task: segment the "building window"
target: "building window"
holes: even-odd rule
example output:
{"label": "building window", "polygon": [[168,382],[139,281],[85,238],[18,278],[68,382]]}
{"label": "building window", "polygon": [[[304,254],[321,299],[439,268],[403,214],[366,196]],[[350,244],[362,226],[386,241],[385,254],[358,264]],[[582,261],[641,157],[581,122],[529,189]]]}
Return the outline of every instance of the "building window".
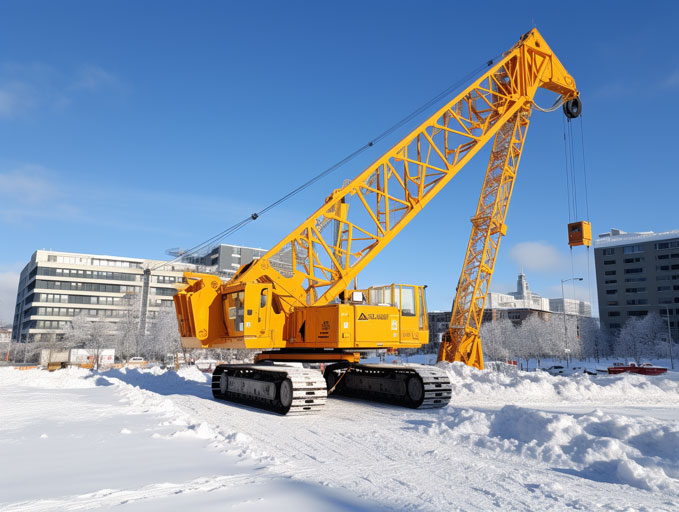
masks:
{"label": "building window", "polygon": [[608,311],[608,316],[611,317],[616,317],[620,316],[620,312],[618,311],[610,311],[609,313]]}
{"label": "building window", "polygon": [[614,270],[608,270],[610,271],[605,271],[604,274],[605,276],[609,276],[616,275],[616,271]]}
{"label": "building window", "polygon": [[605,256],[613,255],[614,253],[614,248],[605,248],[607,249],[603,249],[602,254]]}
{"label": "building window", "polygon": [[612,329],[618,329],[622,326],[618,323],[610,323],[609,326]]}
{"label": "building window", "polygon": [[624,259],[624,263],[628,264],[629,263],[637,263],[642,262],[644,261],[644,257],[637,257],[633,258],[626,258]]}
{"label": "building window", "polygon": [[674,241],[656,243],[655,246],[656,250],[674,248],[679,247],[679,240],[672,240]]}
{"label": "building window", "polygon": [[646,288],[644,287],[640,287],[638,288],[626,288],[626,293],[644,293],[646,292]]}
{"label": "building window", "polygon": [[604,260],[604,265],[611,265],[616,263],[616,261],[614,260]]}
{"label": "building window", "polygon": [[617,293],[617,290],[613,289],[608,289],[610,290],[606,290],[606,294],[608,295],[612,295]]}
{"label": "building window", "polygon": [[635,277],[633,278],[627,278],[625,279],[625,283],[636,282],[645,282],[647,278],[643,277]]}
{"label": "building window", "polygon": [[669,254],[661,254],[663,255],[658,255],[655,257],[659,260],[663,260],[671,258]]}
{"label": "building window", "polygon": [[667,285],[668,286],[658,286],[657,289],[658,292],[666,291],[670,291],[671,290],[671,286]]}
{"label": "building window", "polygon": [[605,284],[615,284],[617,283],[617,279],[613,279],[609,280],[605,280]]}
{"label": "building window", "polygon": [[616,306],[618,305],[618,301],[608,301],[607,304],[609,306]]}
{"label": "building window", "polygon": [[646,316],[648,313],[648,311],[644,310],[641,310],[637,311],[629,311],[627,312],[627,316]]}
{"label": "building window", "polygon": [[644,305],[648,304],[648,300],[646,299],[628,299],[626,302],[627,305]]}
{"label": "building window", "polygon": [[640,268],[628,268],[630,269],[625,269],[625,274],[642,273],[644,269]]}
{"label": "building window", "polygon": [[634,245],[624,246],[623,249],[623,253],[626,254],[630,254],[644,252],[643,250],[643,246],[640,244],[636,244]]}

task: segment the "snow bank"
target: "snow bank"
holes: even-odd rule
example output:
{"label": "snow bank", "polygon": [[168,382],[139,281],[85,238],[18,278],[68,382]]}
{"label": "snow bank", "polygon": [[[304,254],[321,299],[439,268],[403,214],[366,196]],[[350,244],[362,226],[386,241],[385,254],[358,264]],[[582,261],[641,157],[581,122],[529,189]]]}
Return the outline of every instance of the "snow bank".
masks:
{"label": "snow bank", "polygon": [[452,405],[467,404],[472,405],[540,404],[559,403],[604,405],[608,403],[616,405],[679,405],[679,373],[673,372],[658,376],[646,376],[634,374],[606,375],[596,375],[578,374],[570,376],[552,376],[545,372],[517,372],[508,374],[486,370],[480,371],[460,363],[439,363],[439,366],[445,369],[451,381],[453,389]]}
{"label": "snow bank", "polygon": [[93,388],[102,383],[98,381],[98,375],[86,369],[71,367],[52,372],[37,369],[21,370],[11,367],[0,368],[0,385],[7,386],[21,386],[50,389],[60,389]]}
{"label": "snow bank", "polygon": [[552,466],[555,470],[602,482],[624,484],[651,491],[661,491],[679,494],[679,427],[677,423],[648,418],[631,417],[606,414],[599,410],[583,415],[551,413],[514,406],[505,406],[500,411],[489,412],[467,409],[449,409],[441,415],[441,421],[427,425],[420,422],[419,428],[426,434],[446,439],[450,443],[466,445],[482,457],[501,457],[507,454],[521,458],[538,461]]}
{"label": "snow bank", "polygon": [[[541,462],[553,466],[555,470],[602,482],[624,484],[651,491],[662,491],[679,494],[679,423],[648,417],[607,414],[598,409],[588,414],[558,413],[547,412],[520,406],[591,404],[596,406],[613,405],[651,405],[676,406],[679,402],[679,375],[673,372],[660,376],[646,376],[631,374],[611,376],[592,376],[581,374],[566,377],[552,376],[544,372],[518,372],[509,374],[476,370],[461,363],[440,363],[440,367],[446,369],[453,386],[453,398],[449,407],[440,412],[440,422],[421,422],[419,428],[429,435],[442,437],[451,443],[466,445],[484,457],[497,457],[505,454]],[[499,406],[499,410],[482,410],[465,408],[470,405],[493,408]]]}

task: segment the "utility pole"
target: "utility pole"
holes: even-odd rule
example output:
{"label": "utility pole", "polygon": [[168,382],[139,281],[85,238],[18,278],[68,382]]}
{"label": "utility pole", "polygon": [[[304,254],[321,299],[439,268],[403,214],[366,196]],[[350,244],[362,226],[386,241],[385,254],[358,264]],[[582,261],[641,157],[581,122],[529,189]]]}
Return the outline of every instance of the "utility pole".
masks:
{"label": "utility pole", "polygon": [[561,281],[562,293],[562,297],[564,328],[565,350],[566,356],[567,368],[569,368],[569,358],[570,350],[568,340],[567,326],[566,315],[566,308],[564,288],[564,283],[570,281],[574,281],[576,280],[581,281],[584,279],[581,277],[574,278],[562,279]]}

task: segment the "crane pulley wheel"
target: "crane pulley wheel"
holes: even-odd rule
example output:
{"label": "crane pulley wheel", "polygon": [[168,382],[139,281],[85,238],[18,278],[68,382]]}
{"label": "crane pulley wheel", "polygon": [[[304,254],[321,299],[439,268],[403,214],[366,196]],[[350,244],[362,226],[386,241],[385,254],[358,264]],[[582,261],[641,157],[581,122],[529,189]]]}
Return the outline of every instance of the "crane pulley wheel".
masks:
{"label": "crane pulley wheel", "polygon": [[577,97],[567,101],[563,104],[563,110],[565,114],[569,119],[573,119],[579,117],[582,112],[582,103],[578,97]]}

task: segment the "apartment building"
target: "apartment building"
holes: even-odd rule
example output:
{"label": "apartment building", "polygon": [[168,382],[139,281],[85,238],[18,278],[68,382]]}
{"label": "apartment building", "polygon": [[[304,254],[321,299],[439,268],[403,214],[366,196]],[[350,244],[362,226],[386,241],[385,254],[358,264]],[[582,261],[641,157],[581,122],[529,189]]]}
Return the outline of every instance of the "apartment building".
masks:
{"label": "apartment building", "polygon": [[11,339],[19,341],[38,341],[51,334],[62,336],[74,316],[81,315],[93,320],[115,323],[130,313],[131,308],[137,308],[142,328],[153,319],[161,308],[171,306],[176,283],[183,281],[183,270],[194,270],[195,266],[184,263],[173,263],[137,258],[38,250],[33,255],[20,274]]}
{"label": "apartment building", "polygon": [[651,312],[657,313],[669,322],[672,336],[676,340],[679,335],[679,230],[656,233],[652,231],[631,233],[613,228],[610,232],[601,234],[594,242],[594,250],[600,321],[602,326],[613,330],[620,329],[628,318],[645,316]]}

